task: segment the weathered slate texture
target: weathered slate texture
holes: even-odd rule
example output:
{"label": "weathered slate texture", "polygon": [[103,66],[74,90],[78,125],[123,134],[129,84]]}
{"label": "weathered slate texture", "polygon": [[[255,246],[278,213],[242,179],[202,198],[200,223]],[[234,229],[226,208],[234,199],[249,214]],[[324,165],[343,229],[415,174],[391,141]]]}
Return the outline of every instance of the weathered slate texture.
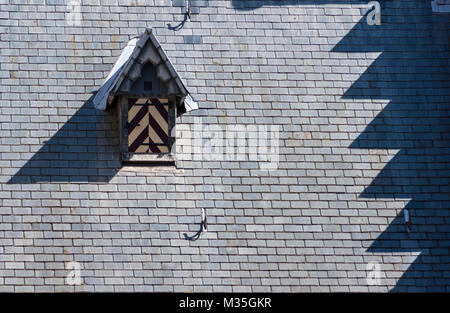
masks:
{"label": "weathered slate texture", "polygon": [[[183,21],[184,1],[135,1],[95,0],[83,5],[81,26],[69,26],[65,20],[67,8],[64,0],[0,1],[0,291],[387,291],[400,284],[403,290],[449,290],[449,210],[449,143],[448,16],[432,16],[429,1],[383,1],[382,24],[373,34],[364,21],[365,1],[296,1],[247,1],[193,1],[194,13],[178,31],[172,28]],[[192,124],[198,116],[206,124],[281,125],[280,163],[277,172],[260,171],[257,161],[179,161],[180,171],[148,173],[120,170],[116,111],[98,112],[87,101],[102,82],[129,39],[147,28],[151,27],[202,109],[179,118],[181,128]],[[67,263],[71,261],[81,262],[83,286],[66,285]],[[381,285],[367,285],[367,263],[378,262],[382,270]],[[412,198],[413,233],[408,237],[404,232],[402,210]],[[187,240],[198,231],[201,207],[207,209],[209,229],[196,240]],[[394,189],[377,198],[377,184]],[[428,118],[422,127],[417,116],[417,109]],[[387,182],[376,178],[388,166]],[[374,244],[387,238],[388,246]]]}

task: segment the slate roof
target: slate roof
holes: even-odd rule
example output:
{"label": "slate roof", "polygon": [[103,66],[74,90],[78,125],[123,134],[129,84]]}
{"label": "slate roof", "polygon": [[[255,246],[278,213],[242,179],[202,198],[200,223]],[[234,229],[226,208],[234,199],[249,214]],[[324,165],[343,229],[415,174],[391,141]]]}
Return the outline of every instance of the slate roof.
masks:
{"label": "slate roof", "polygon": [[[183,23],[185,1],[122,1],[83,1],[81,25],[67,25],[64,1],[3,1],[0,8],[0,291],[53,291],[324,292],[450,291],[450,213],[450,139],[449,16],[431,13],[431,1],[416,0],[381,1],[381,25],[366,24],[367,0],[220,0],[192,1],[192,16]],[[280,126],[279,165],[276,171],[261,171],[256,160],[177,160],[177,169],[121,167],[115,110],[96,110],[89,100],[92,92],[98,89],[128,41],[150,26],[201,108],[177,118],[176,145],[192,148],[184,130],[200,125],[224,129],[239,126]],[[83,285],[67,285],[66,280],[72,260],[81,266]],[[404,211],[408,208],[412,222],[411,233],[405,231]],[[207,216],[208,232],[199,232],[203,208]],[[367,280],[376,276],[379,267],[380,282]]]}

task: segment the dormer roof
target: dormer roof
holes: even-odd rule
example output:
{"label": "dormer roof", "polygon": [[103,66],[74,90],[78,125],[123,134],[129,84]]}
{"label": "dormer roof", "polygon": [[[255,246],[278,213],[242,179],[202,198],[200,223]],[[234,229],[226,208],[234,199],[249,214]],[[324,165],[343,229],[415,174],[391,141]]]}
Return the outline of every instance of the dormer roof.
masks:
{"label": "dormer roof", "polygon": [[185,85],[172,64],[158,41],[154,35],[151,28],[147,28],[141,36],[131,39],[124,49],[107,77],[95,96],[93,100],[94,107],[101,110],[105,110],[111,103],[116,95],[130,93],[133,85],[139,78],[143,76],[143,67],[150,62],[153,68],[156,72],[156,77],[165,85],[167,92],[167,96],[175,96],[178,100],[177,105],[182,112],[187,112],[198,108],[198,104],[191,97]]}

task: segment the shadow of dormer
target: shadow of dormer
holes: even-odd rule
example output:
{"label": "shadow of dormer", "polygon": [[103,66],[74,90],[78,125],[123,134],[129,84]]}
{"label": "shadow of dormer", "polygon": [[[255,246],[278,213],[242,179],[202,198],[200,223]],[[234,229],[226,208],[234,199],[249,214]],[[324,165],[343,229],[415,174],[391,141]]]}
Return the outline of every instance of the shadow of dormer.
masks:
{"label": "shadow of dormer", "polygon": [[106,112],[95,109],[91,103],[92,96],[51,138],[44,142],[43,146],[33,155],[7,183],[12,184],[20,184],[54,182],[92,182],[105,183],[110,181],[116,174],[120,167],[117,119],[113,109]]}

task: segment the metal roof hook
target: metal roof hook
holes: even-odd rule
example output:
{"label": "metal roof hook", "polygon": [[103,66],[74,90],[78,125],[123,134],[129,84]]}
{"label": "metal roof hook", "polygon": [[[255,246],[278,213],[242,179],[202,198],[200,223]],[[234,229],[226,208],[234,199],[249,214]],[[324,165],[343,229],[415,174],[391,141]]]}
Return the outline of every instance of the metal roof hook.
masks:
{"label": "metal roof hook", "polygon": [[183,21],[181,21],[178,25],[172,26],[169,22],[167,25],[169,30],[177,31],[183,28],[188,18],[191,19],[191,0],[186,0],[186,10],[184,14]]}
{"label": "metal roof hook", "polygon": [[201,220],[202,230],[203,228],[206,233],[207,230],[207,220],[206,211],[203,207],[201,210]]}
{"label": "metal roof hook", "polygon": [[406,225],[406,229],[409,234],[411,231],[411,221],[409,211],[408,209],[404,209],[404,220]]}
{"label": "metal roof hook", "polygon": [[191,17],[191,0],[186,0],[187,2],[187,15],[190,20]]}

